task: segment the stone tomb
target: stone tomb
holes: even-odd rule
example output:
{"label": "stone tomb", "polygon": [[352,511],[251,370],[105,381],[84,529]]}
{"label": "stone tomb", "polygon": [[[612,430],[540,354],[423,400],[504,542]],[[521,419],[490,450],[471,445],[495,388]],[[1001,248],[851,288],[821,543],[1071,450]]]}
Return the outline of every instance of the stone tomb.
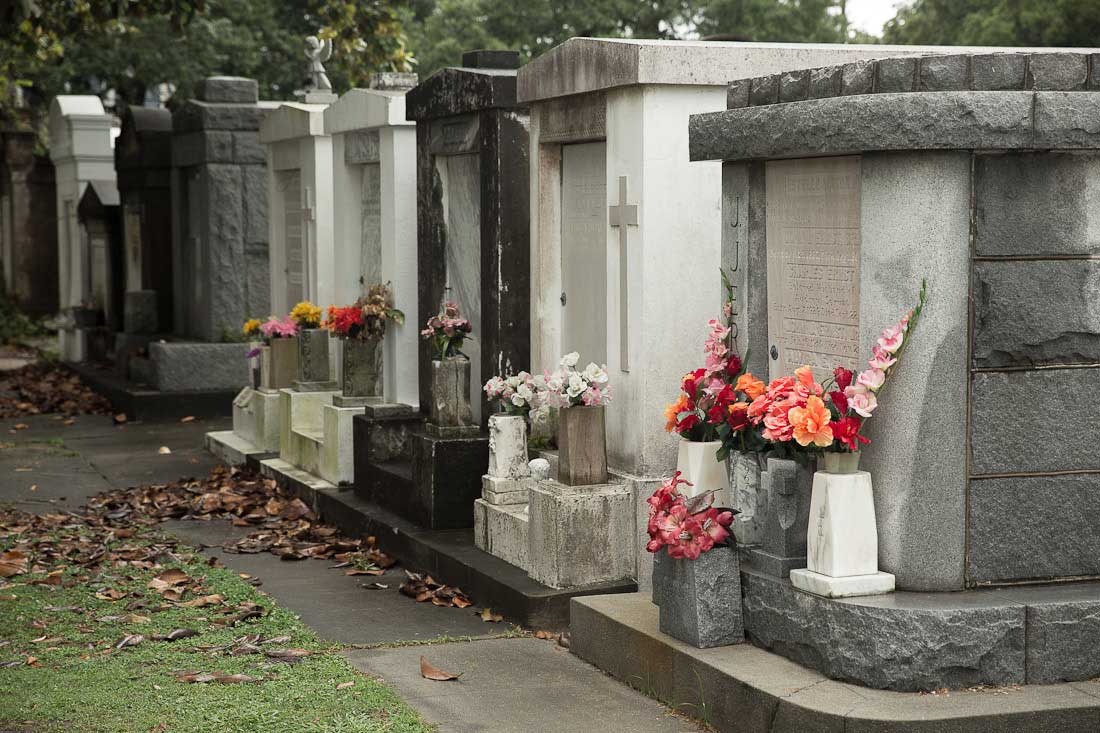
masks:
{"label": "stone tomb", "polygon": [[95,361],[104,359],[112,345],[114,334],[121,326],[125,286],[123,279],[123,242],[119,192],[113,181],[89,181],[77,207],[78,219],[88,243],[88,268],[90,301],[102,315],[103,323],[98,327],[87,327],[82,329],[89,359]]}
{"label": "stone tomb", "polygon": [[173,306],[172,220],[170,179],[171,163],[172,116],[168,110],[130,106],[123,112],[121,132],[115,146],[115,164],[122,209],[122,224],[125,255],[124,286],[132,312],[125,319],[132,326],[128,333],[170,333],[173,329]]}
{"label": "stone tomb", "polygon": [[[902,690],[1084,679],[1100,675],[1095,653],[1100,594],[1067,582],[1100,575],[1100,463],[1092,448],[1100,428],[1082,400],[1100,374],[1100,332],[1091,319],[1098,235],[1090,214],[1100,175],[1100,137],[1089,123],[1100,101],[1096,56],[1068,51],[885,59],[733,82],[729,110],[691,117],[691,159],[723,161],[724,218],[746,226],[723,228],[728,250],[741,274],[739,324],[755,371],[777,373],[803,361],[819,367],[863,362],[876,335],[913,305],[922,277],[928,280],[929,301],[901,365],[864,430],[873,443],[863,450],[862,466],[873,477],[881,569],[895,575],[899,593],[883,598],[833,600],[804,595],[754,557],[745,574],[745,625],[752,641],[838,678]],[[1056,582],[1059,588],[1029,588],[1022,606],[1016,590],[974,592],[969,588]],[[1038,400],[1043,404],[1016,427],[1006,426],[1004,412]],[[891,655],[850,653],[849,642],[866,649],[904,649]],[[754,97],[750,90],[774,87],[778,97]]]}
{"label": "stone tomb", "polygon": [[885,54],[884,47],[615,40],[576,38],[557,46],[519,71],[519,101],[531,105],[530,197],[532,254],[531,365],[536,370],[554,366],[563,353],[579,351],[582,362],[607,363],[615,396],[607,411],[608,458],[616,481],[628,483],[636,499],[636,577],[647,587],[653,561],[645,550],[646,499],[675,468],[677,441],[663,430],[662,410],[674,397],[683,374],[702,364],[706,322],[718,315],[725,295],[715,274],[723,262],[723,232],[744,230],[744,219],[721,218],[721,166],[688,162],[687,122],[690,114],[724,109],[730,78]]}
{"label": "stone tomb", "polygon": [[49,117],[50,155],[55,167],[58,242],[59,306],[66,318],[58,329],[60,359],[78,363],[87,359],[87,339],[83,329],[100,325],[102,305],[92,301],[89,244],[87,233],[81,229],[77,211],[81,197],[90,181],[100,181],[113,187],[115,183],[113,147],[117,129],[114,116],[106,113],[100,99],[93,95],[57,95],[51,103]]}
{"label": "stone tomb", "polygon": [[[481,386],[494,374],[519,371],[527,366],[528,292],[527,149],[527,111],[516,103],[516,72],[518,53],[479,51],[464,54],[462,67],[439,70],[406,95],[406,117],[417,124],[417,326],[438,312],[443,301],[454,300],[472,324],[474,337],[462,349],[471,361],[470,398],[476,423],[485,425],[490,411]],[[357,433],[356,488],[366,497],[423,526],[437,529],[473,526],[473,508],[488,461],[488,438],[479,428],[441,429],[429,424],[399,426],[390,439],[372,436],[364,425]],[[419,352],[419,403],[424,413],[431,402],[431,344],[422,340]]]}
{"label": "stone tomb", "polygon": [[36,134],[18,123],[9,123],[10,127],[0,130],[0,262],[2,266],[4,291],[28,314],[46,316],[56,314],[58,306],[58,261],[56,201],[53,165],[48,156],[35,154]]}

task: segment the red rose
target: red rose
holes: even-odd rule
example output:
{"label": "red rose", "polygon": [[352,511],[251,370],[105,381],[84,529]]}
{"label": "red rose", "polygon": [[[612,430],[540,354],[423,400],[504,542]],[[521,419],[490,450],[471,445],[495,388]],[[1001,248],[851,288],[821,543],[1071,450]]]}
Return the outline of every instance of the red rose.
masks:
{"label": "red rose", "polygon": [[736,354],[731,354],[727,366],[727,373],[732,376],[736,376],[741,372],[742,366],[742,359]]}
{"label": "red rose", "polygon": [[848,411],[848,401],[844,392],[839,390],[828,393],[829,398],[842,416]]}
{"label": "red rose", "polygon": [[842,391],[852,384],[853,372],[843,367],[838,366],[834,370],[834,379],[838,390]]}

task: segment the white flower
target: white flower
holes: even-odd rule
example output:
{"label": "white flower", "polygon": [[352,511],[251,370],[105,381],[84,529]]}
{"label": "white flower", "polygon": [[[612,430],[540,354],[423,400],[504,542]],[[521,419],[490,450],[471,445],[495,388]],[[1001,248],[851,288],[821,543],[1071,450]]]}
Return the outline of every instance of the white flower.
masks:
{"label": "white flower", "polygon": [[599,366],[594,363],[589,363],[583,373],[584,378],[590,383],[595,384],[604,384],[609,380],[605,368]]}
{"label": "white flower", "polygon": [[561,366],[568,368],[574,368],[578,362],[580,357],[578,352],[572,352],[562,357],[561,362]]}
{"label": "white flower", "polygon": [[516,395],[526,401],[530,401],[533,396],[533,392],[530,387],[526,384],[520,384],[516,391]]}
{"label": "white flower", "polygon": [[512,404],[517,407],[521,407],[525,406],[526,400],[519,394],[517,393],[512,395],[511,400]]}
{"label": "white flower", "polygon": [[571,396],[576,396],[572,394],[574,390],[578,393],[584,391],[587,387],[587,383],[580,373],[575,372],[570,374],[568,383]]}
{"label": "white flower", "polygon": [[547,379],[546,383],[547,389],[553,392],[559,392],[563,389],[564,377],[561,372],[555,372]]}

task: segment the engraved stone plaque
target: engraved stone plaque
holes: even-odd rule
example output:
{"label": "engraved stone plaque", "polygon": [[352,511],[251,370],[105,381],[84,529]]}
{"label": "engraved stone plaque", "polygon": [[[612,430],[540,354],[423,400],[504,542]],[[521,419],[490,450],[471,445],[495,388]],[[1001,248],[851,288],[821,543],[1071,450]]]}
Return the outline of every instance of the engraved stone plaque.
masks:
{"label": "engraved stone plaque", "polygon": [[479,148],[479,117],[475,114],[440,119],[431,121],[429,150],[435,154],[455,154],[476,152]]}
{"label": "engraved stone plaque", "polygon": [[143,289],[142,276],[142,252],[141,229],[142,213],[140,204],[128,201],[123,208],[126,267],[126,291],[135,291]]}
{"label": "engraved stone plaque", "polygon": [[436,168],[441,182],[443,207],[446,226],[446,289],[443,299],[455,301],[472,326],[474,339],[466,343],[463,350],[470,359],[471,374],[476,375],[471,381],[471,402],[475,424],[480,421],[481,393],[481,364],[480,343],[481,331],[481,249],[480,206],[480,161],[477,155],[436,156]]}
{"label": "engraved stone plaque", "polygon": [[288,308],[303,300],[305,294],[304,281],[303,220],[301,182],[301,170],[276,171],[277,188],[282,199],[284,215],[282,225],[281,237],[284,250],[284,275],[285,301]]}
{"label": "engraved stone plaque", "polygon": [[579,351],[582,365],[590,362],[605,363],[607,358],[607,237],[606,142],[562,146],[561,239],[563,306],[562,351]]}
{"label": "engraved stone plaque", "polygon": [[768,279],[768,315],[769,343],[778,357],[770,361],[771,376],[788,375],[803,364],[810,364],[819,380],[839,365],[854,369],[861,368],[864,350],[859,341],[860,158],[856,156],[768,162],[766,169],[766,220]]}
{"label": "engraved stone plaque", "polygon": [[378,163],[380,159],[380,138],[378,130],[370,130],[365,132],[349,133],[345,137],[345,163],[352,164]]}

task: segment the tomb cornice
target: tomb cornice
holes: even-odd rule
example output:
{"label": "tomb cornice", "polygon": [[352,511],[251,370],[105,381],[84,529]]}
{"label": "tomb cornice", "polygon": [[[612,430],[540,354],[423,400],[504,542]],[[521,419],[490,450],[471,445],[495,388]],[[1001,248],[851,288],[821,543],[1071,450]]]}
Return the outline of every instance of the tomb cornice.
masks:
{"label": "tomb cornice", "polygon": [[[861,57],[866,59],[931,54],[958,53],[958,47],[733,42],[703,41],[668,41],[644,39],[606,39],[577,37],[570,39],[548,51],[519,70],[517,95],[522,103],[637,85],[725,86],[730,80],[756,73],[808,68],[828,63],[840,63]],[[982,51],[1008,50],[988,48]]]}
{"label": "tomb cornice", "polygon": [[459,67],[441,69],[406,94],[406,116],[409,121],[427,120],[489,109],[509,108],[517,106],[516,87],[517,71],[505,69],[479,69]]}
{"label": "tomb cornice", "polygon": [[348,91],[336,102],[329,106],[324,115],[324,132],[329,135],[388,126],[410,126],[415,124],[406,118],[405,91],[397,91],[356,88]]}
{"label": "tomb cornice", "polygon": [[261,143],[272,143],[287,140],[326,135],[324,121],[328,105],[288,102],[266,115],[261,122],[259,129],[259,138]]}

